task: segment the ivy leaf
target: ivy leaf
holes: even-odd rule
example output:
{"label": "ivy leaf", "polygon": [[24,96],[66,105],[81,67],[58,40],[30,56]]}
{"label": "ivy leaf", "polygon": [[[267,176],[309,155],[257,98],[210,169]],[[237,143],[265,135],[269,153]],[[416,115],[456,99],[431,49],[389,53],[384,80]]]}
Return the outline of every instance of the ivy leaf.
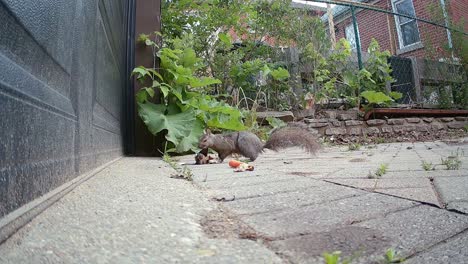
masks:
{"label": "ivy leaf", "polygon": [[361,93],[361,96],[365,98],[370,104],[379,104],[388,103],[392,101],[392,98],[381,92],[371,91],[365,91]]}

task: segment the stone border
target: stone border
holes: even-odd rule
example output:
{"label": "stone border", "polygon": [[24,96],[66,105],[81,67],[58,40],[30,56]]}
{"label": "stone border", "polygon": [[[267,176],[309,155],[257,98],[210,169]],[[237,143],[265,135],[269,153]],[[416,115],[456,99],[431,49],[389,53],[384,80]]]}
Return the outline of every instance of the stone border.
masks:
{"label": "stone border", "polygon": [[401,118],[379,119],[373,119],[365,121],[360,120],[356,120],[350,117],[339,116],[340,118],[336,119],[332,118],[316,119],[304,119],[304,121],[308,127],[318,131],[318,134],[324,136],[333,136],[337,135],[346,136],[376,135],[381,134],[392,134],[390,133],[400,134],[408,132],[436,132],[441,130],[462,129],[466,126],[468,126],[468,117],[463,116],[451,117],[415,117]]}

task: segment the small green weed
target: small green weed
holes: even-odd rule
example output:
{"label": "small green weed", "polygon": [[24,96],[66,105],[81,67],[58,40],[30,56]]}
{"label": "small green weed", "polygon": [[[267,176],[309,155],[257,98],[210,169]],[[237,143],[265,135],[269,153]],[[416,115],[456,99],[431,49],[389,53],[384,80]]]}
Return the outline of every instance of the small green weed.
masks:
{"label": "small green weed", "polygon": [[392,248],[391,248],[387,250],[384,256],[383,262],[381,262],[387,264],[394,263],[400,263],[404,261],[405,259],[399,256],[396,251]]}
{"label": "small green weed", "polygon": [[341,251],[335,251],[331,253],[325,252],[323,253],[324,261],[325,259],[325,264],[349,264],[351,261],[352,260],[348,258],[344,259],[341,258]]}
{"label": "small green weed", "polygon": [[465,132],[468,132],[468,124],[467,124],[466,125],[465,124],[463,128]]}
{"label": "small green weed", "polygon": [[368,177],[369,178],[373,179],[374,178],[379,178],[386,174],[388,168],[388,164],[381,164],[377,170],[373,173],[369,172]]}
{"label": "small green weed", "polygon": [[176,172],[171,175],[171,178],[182,179],[189,180],[187,181],[192,181],[193,179],[193,174],[191,170],[186,166],[179,166],[176,161],[174,161],[172,157],[166,152],[163,156],[163,161],[173,168]]}
{"label": "small green weed", "polygon": [[427,171],[435,170],[435,166],[430,162],[422,161],[422,164],[421,165],[424,170]]}
{"label": "small green weed", "polygon": [[380,144],[385,143],[385,138],[381,137],[376,137],[374,140],[375,144]]}
{"label": "small green weed", "polygon": [[361,148],[361,144],[357,143],[350,143],[348,146],[348,150],[351,151],[355,151],[360,149]]}
{"label": "small green weed", "polygon": [[463,151],[459,152],[461,151],[458,149],[457,150],[454,154],[452,151],[451,155],[446,158],[447,159],[441,158],[441,163],[446,166],[447,170],[456,170],[460,169],[462,162],[460,159],[460,157],[464,155]]}

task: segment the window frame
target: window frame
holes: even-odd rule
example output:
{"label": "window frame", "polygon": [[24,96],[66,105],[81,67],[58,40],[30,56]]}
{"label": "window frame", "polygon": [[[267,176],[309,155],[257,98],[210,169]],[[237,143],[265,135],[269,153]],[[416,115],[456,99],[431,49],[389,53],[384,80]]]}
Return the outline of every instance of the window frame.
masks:
{"label": "window frame", "polygon": [[[421,44],[421,36],[419,28],[418,21],[414,19],[410,19],[409,21],[402,23],[400,21],[400,16],[396,15],[394,15],[395,20],[395,24],[398,36],[399,45],[399,49],[401,50],[410,48],[414,46],[420,46]],[[418,35],[419,41],[409,44],[405,46],[404,43],[403,35],[401,27],[406,24],[413,22],[414,21],[415,22]],[[396,6],[398,3],[406,1],[410,1],[412,7],[415,15],[416,17],[416,11],[414,7],[414,3],[413,0],[391,0],[393,11],[394,13],[398,13]]]}
{"label": "window frame", "polygon": [[354,27],[353,23],[350,23],[344,27],[345,34],[344,32],[344,34],[346,39],[350,42],[346,33],[347,33],[347,28],[350,27],[352,28],[352,32],[355,38],[354,42],[355,46],[353,47],[351,46],[353,51],[357,49],[357,41],[359,40],[360,43],[360,36],[359,27],[357,24],[357,38],[359,39],[356,39],[356,36],[354,32]]}

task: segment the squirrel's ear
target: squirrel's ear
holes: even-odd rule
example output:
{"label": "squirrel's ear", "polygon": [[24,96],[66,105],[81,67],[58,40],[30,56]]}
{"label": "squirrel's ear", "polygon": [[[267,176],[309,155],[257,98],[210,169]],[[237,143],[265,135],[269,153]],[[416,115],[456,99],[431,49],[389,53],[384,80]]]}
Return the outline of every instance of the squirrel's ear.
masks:
{"label": "squirrel's ear", "polygon": [[211,130],[209,129],[205,129],[204,134],[211,134]]}

